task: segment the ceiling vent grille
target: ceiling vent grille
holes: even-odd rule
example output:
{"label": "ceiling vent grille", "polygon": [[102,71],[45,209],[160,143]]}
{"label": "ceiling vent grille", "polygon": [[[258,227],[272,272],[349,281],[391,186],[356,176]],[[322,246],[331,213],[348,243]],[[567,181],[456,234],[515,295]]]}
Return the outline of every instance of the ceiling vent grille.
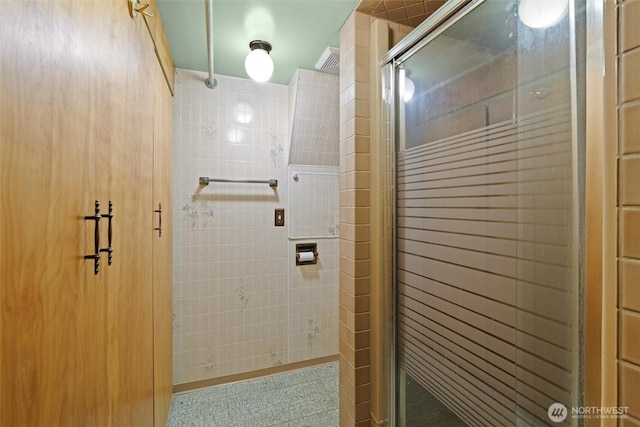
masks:
{"label": "ceiling vent grille", "polygon": [[337,73],[339,72],[339,65],[340,59],[339,48],[331,47],[327,47],[314,67],[319,70]]}

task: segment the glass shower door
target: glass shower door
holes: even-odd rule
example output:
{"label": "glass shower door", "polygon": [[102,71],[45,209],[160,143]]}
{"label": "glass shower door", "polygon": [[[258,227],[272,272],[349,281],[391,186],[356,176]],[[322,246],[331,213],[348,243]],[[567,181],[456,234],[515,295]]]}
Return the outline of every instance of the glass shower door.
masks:
{"label": "glass shower door", "polygon": [[580,148],[577,121],[581,114],[576,101],[576,85],[579,81],[575,37],[577,11],[567,3],[552,23],[541,27],[527,19],[526,1],[472,1],[448,21],[436,28],[394,62],[396,86],[396,404],[398,426],[574,425],[570,408],[578,404],[579,350],[578,329],[579,287],[579,170]]}

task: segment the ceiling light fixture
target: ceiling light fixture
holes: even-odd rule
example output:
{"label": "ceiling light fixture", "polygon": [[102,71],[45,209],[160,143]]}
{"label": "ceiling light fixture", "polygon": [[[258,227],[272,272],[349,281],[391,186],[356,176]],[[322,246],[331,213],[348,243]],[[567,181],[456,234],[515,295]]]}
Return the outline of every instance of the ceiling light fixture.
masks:
{"label": "ceiling light fixture", "polygon": [[251,51],[247,56],[245,60],[245,69],[247,73],[254,81],[261,82],[266,82],[271,76],[273,72],[274,66],[272,59],[269,54],[272,48],[271,44],[265,41],[259,40],[255,40],[250,42],[249,46]]}
{"label": "ceiling light fixture", "polygon": [[413,81],[409,77],[412,71],[401,68],[400,71],[400,81],[401,79],[400,88],[400,93],[402,93],[403,102],[407,103],[410,99],[411,100],[414,94],[415,90],[415,86]]}
{"label": "ceiling light fixture", "polygon": [[413,96],[415,91],[415,86],[412,80],[408,77],[408,72],[405,76],[404,85],[403,99],[405,103],[412,99]]}
{"label": "ceiling light fixture", "polygon": [[569,0],[520,0],[518,8],[518,14],[522,22],[530,28],[541,29],[547,28],[553,26],[561,20],[567,12],[569,4]]}

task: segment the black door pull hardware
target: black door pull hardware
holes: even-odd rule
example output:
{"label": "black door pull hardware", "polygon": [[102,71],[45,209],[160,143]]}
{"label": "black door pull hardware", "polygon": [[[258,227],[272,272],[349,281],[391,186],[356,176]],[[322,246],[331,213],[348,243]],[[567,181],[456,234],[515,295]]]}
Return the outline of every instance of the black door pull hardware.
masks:
{"label": "black door pull hardware", "polygon": [[95,203],[95,215],[91,216],[85,216],[84,219],[86,220],[95,221],[94,240],[94,254],[86,255],[85,254],[84,259],[94,259],[94,273],[96,276],[99,272],[100,260],[100,247],[99,249],[100,235],[99,222],[101,218],[100,211],[100,202],[96,200]]}
{"label": "black door pull hardware", "polygon": [[113,226],[112,221],[114,216],[113,211],[113,202],[109,200],[109,213],[102,216],[108,218],[108,247],[100,249],[100,252],[106,252],[108,255],[108,265],[112,265],[113,251],[112,244],[113,230]]}
{"label": "black door pull hardware", "polygon": [[154,229],[154,230],[159,232],[158,237],[161,237],[162,235],[162,206],[160,202],[159,204],[159,208],[156,210],[153,211],[159,214],[159,226],[155,228]]}

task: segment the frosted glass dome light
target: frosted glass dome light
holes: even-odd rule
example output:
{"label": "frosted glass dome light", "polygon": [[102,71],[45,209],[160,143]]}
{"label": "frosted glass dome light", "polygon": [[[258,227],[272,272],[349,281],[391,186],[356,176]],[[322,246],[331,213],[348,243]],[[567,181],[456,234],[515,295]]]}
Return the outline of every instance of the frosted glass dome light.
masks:
{"label": "frosted glass dome light", "polygon": [[530,28],[541,29],[551,27],[561,20],[568,10],[569,0],[520,0],[518,8],[518,15],[521,21]]}
{"label": "frosted glass dome light", "polygon": [[254,81],[261,82],[265,82],[269,80],[273,72],[274,66],[272,59],[269,54],[272,48],[271,44],[267,42],[259,40],[255,40],[250,43],[251,52],[247,56],[245,60],[245,69],[247,73]]}

